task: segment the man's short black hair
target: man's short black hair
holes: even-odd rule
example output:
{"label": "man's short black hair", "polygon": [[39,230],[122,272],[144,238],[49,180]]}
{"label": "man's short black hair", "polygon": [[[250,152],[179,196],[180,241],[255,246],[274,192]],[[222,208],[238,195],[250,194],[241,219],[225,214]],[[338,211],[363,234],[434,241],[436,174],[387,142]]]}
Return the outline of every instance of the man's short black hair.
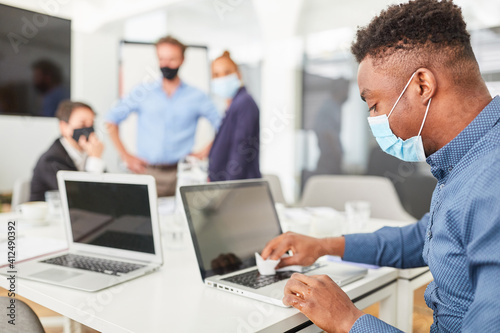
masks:
{"label": "man's short black hair", "polygon": [[470,42],[470,35],[466,29],[466,24],[463,18],[461,9],[450,0],[414,0],[407,3],[390,6],[371,21],[368,26],[358,29],[356,39],[351,46],[351,50],[359,64],[369,55],[378,64],[384,64],[388,58],[392,58],[397,66],[405,70],[406,77],[419,67],[438,66],[449,68],[457,77],[463,75],[466,71],[471,70],[478,71],[478,66]]}
{"label": "man's short black hair", "polygon": [[78,108],[86,108],[90,110],[95,116],[95,113],[93,109],[87,104],[82,102],[76,102],[69,100],[64,100],[59,103],[56,113],[56,116],[60,121],[69,122],[70,117],[73,111]]}

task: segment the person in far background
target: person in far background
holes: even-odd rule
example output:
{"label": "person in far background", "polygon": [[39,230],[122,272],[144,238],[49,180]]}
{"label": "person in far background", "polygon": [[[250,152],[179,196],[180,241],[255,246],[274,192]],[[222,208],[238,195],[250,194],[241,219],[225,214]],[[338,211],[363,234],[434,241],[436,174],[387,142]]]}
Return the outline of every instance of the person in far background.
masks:
{"label": "person in far background", "polygon": [[209,163],[208,174],[210,181],[219,181],[241,179],[261,178],[259,166],[259,110],[254,100],[248,93],[241,80],[241,75],[236,64],[231,58],[229,52],[225,51],[223,55],[213,61],[212,66],[212,92],[226,99],[228,107],[219,131],[216,136],[209,154]]}
{"label": "person in far background", "polygon": [[[156,180],[158,196],[171,196],[175,194],[177,177],[177,163],[189,154],[202,159],[207,157],[210,145],[198,152],[194,153],[193,149],[198,120],[201,116],[208,119],[216,132],[220,124],[220,116],[218,110],[207,95],[200,90],[183,82],[177,75],[180,67],[183,63],[186,46],[171,36],[167,36],[160,39],[156,44],[156,48],[160,69],[164,77],[153,84],[149,83],[140,85],[118,103],[106,116],[107,127],[112,141],[128,169],[135,173],[152,175]],[[119,124],[133,112],[137,113],[138,117],[137,134],[137,155],[130,153],[123,144],[119,135]]]}
{"label": "person in far background", "polygon": [[41,59],[32,64],[33,76],[33,84],[35,89],[40,95],[42,99],[41,102],[41,107],[39,111],[39,115],[47,117],[53,117],[55,114],[60,102],[69,98],[70,97],[68,89],[65,88],[63,84],[63,75],[59,66],[50,60],[46,59]]}
{"label": "person in far background", "polygon": [[60,170],[97,172],[103,172],[105,167],[101,158],[104,147],[102,143],[97,137],[93,128],[95,113],[89,105],[81,102],[73,102],[69,100],[65,100],[59,104],[56,115],[59,120],[59,126],[61,135],[40,158],[35,166],[31,182],[30,201],[44,201],[45,192],[58,189],[56,174]]}

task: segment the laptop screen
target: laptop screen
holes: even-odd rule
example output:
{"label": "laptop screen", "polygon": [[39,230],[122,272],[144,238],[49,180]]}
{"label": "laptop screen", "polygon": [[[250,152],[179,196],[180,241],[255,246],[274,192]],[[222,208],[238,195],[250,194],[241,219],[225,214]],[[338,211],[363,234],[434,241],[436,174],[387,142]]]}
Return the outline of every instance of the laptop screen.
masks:
{"label": "laptop screen", "polygon": [[205,185],[181,187],[181,193],[194,245],[203,279],[215,275],[221,275],[255,265],[255,252],[260,252],[269,241],[281,233],[281,229],[274,205],[267,182],[263,181],[248,182],[239,182],[215,183]]}
{"label": "laptop screen", "polygon": [[65,184],[73,239],[74,242],[118,249],[154,254],[154,245],[151,214],[147,185],[100,182],[90,182],[65,180]]}

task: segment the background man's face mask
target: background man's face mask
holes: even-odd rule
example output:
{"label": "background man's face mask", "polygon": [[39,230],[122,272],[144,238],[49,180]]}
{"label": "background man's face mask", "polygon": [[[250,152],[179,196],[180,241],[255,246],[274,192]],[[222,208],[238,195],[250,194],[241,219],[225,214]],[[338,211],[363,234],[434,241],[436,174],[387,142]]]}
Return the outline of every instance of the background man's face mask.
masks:
{"label": "background man's face mask", "polygon": [[179,67],[175,68],[165,67],[161,67],[160,69],[164,78],[168,80],[172,80],[177,76],[179,69]]}
{"label": "background man's face mask", "polygon": [[423,120],[418,135],[405,140],[397,137],[392,131],[389,125],[389,118],[401,98],[405,92],[416,73],[413,74],[395,103],[388,116],[384,114],[376,117],[368,117],[369,126],[379,145],[383,151],[404,161],[415,162],[425,161],[426,158],[422,141],[421,134],[429,109],[431,98],[429,100]]}
{"label": "background man's face mask", "polygon": [[94,128],[92,127],[86,127],[82,128],[74,129],[72,138],[77,142],[79,141],[80,137],[81,136],[83,135],[88,142],[89,135],[94,132]]}

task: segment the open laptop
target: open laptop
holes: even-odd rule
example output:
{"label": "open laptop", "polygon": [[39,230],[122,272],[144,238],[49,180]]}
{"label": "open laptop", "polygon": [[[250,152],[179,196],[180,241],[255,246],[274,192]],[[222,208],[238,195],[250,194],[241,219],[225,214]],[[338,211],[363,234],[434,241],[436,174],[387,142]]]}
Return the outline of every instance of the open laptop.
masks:
{"label": "open laptop", "polygon": [[[267,181],[258,180],[222,182],[180,187],[180,191],[202,279],[207,286],[281,306],[284,293],[284,287],[288,279],[294,272],[290,271],[277,272],[276,275],[260,275],[255,264],[255,252],[260,252],[271,239],[282,233],[272,196]],[[367,274],[367,269],[343,264],[324,261],[303,269],[303,273],[308,275],[327,274],[340,286],[344,285],[359,279]]]}
{"label": "open laptop", "polygon": [[[114,174],[101,174],[80,172],[60,171],[57,175],[63,211],[63,218],[66,228],[68,247],[65,251],[15,264],[19,277],[87,291],[96,291],[143,275],[158,269],[163,263],[158,216],[156,187],[154,178],[146,175]],[[6,274],[6,268],[2,268],[2,273]]]}

